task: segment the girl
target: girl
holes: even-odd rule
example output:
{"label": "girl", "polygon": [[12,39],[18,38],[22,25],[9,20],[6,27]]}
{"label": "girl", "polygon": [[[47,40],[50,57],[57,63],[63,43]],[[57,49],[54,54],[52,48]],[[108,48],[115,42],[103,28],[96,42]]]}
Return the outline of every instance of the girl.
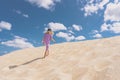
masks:
{"label": "girl", "polygon": [[50,29],[48,29],[46,33],[44,35],[42,42],[46,47],[45,54],[44,52],[44,57],[42,58],[44,58],[49,55],[49,46],[51,39],[54,43],[55,41],[52,36],[53,34],[52,30]]}

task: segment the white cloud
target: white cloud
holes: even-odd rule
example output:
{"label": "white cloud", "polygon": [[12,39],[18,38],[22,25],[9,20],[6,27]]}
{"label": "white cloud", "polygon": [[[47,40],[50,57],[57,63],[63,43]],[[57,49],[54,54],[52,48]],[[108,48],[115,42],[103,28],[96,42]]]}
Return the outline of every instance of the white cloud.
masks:
{"label": "white cloud", "polygon": [[66,39],[66,41],[70,41],[75,39],[75,38],[72,34],[71,37],[68,33],[60,32],[55,35],[58,37],[60,37]]}
{"label": "white cloud", "polygon": [[111,31],[115,33],[120,33],[120,22],[115,22],[117,23],[113,23],[110,29],[110,31]]}
{"label": "white cloud", "polygon": [[[48,27],[52,29],[54,31],[59,31],[56,35],[56,37],[63,38],[67,41],[77,40],[81,40],[86,39],[84,36],[80,36],[76,37],[74,36],[75,34],[73,31],[73,29],[77,31],[83,30],[82,29],[82,27],[78,25],[74,24],[73,23],[72,27],[68,27],[68,28],[63,25],[64,24],[51,22],[48,24]],[[64,30],[66,32],[61,32],[61,30]],[[45,29],[44,33],[47,29],[49,28],[45,28]]]}
{"label": "white cloud", "polygon": [[27,14],[23,14],[24,17],[28,18],[30,16]]}
{"label": "white cloud", "polygon": [[63,38],[67,41],[77,40],[76,41],[87,39],[83,36],[79,36],[75,37],[74,35],[68,33],[62,32],[60,32],[55,35],[58,37]]}
{"label": "white cloud", "polygon": [[21,15],[26,18],[29,18],[29,15],[21,12],[20,10],[14,10],[17,14]]}
{"label": "white cloud", "polygon": [[103,23],[105,24],[102,24],[101,28],[101,32],[105,31],[109,31],[110,27],[112,26],[109,24]]}
{"label": "white cloud", "polygon": [[108,31],[118,34],[116,33],[120,33],[120,9],[119,11],[120,5],[120,1],[118,0],[114,0],[114,3],[111,3],[107,4],[106,9],[104,13],[104,22],[101,26],[101,32],[106,31]]}
{"label": "white cloud", "polygon": [[119,11],[120,7],[120,1],[118,4],[114,3],[110,3],[108,4],[106,9],[104,13],[104,21],[120,21],[120,9]]}
{"label": "white cloud", "polygon": [[110,31],[114,33],[120,33],[120,22],[115,22],[112,24],[108,24],[104,23],[101,27],[101,32],[106,31]]}
{"label": "white cloud", "polygon": [[25,0],[32,4],[33,4],[37,5],[40,9],[41,7],[46,9],[48,10],[51,10],[55,5],[57,3],[62,1],[60,0]]}
{"label": "white cloud", "polygon": [[82,29],[82,27],[78,25],[74,24],[71,26],[77,31],[83,30]]}
{"label": "white cloud", "polygon": [[69,33],[74,34],[75,34],[72,30],[68,30]]}
{"label": "white cloud", "polygon": [[48,28],[45,27],[43,33],[46,33]]}
{"label": "white cloud", "polygon": [[79,36],[74,39],[76,40],[82,40],[87,39],[83,36]]}
{"label": "white cloud", "polygon": [[92,30],[91,34],[94,35],[91,37],[96,38],[102,38],[103,37],[102,34],[100,34],[98,30]]}
{"label": "white cloud", "polygon": [[64,24],[58,23],[50,22],[48,25],[48,27],[52,29],[53,31],[66,30],[68,29],[63,25]]}
{"label": "white cloud", "polygon": [[102,1],[94,0],[89,0],[91,1],[87,1],[87,3],[84,7],[83,9],[85,12],[84,16],[85,15],[86,16],[94,14],[92,13],[97,13],[99,9],[100,10],[103,10],[105,5],[110,1],[108,0],[100,0]]}
{"label": "white cloud", "polygon": [[2,29],[11,30],[12,25],[11,24],[11,23],[5,21],[1,21],[0,24],[0,31],[2,31]]}
{"label": "white cloud", "polygon": [[84,15],[87,16],[92,14],[93,13],[97,13],[98,7],[96,5],[92,4],[91,5],[87,5],[84,7],[85,13]]}
{"label": "white cloud", "polygon": [[118,3],[120,1],[118,0],[114,0],[114,3]]}
{"label": "white cloud", "polygon": [[98,33],[93,36],[95,38],[102,38],[102,35]]}
{"label": "white cloud", "polygon": [[14,11],[18,14],[22,14],[22,12],[18,10],[16,10]]}
{"label": "white cloud", "polygon": [[1,44],[12,47],[24,49],[22,48],[28,48],[35,47],[30,43],[28,42],[26,38],[23,38],[18,36],[14,36],[15,39],[4,42],[1,42]]}
{"label": "white cloud", "polygon": [[96,34],[100,32],[98,30],[94,30],[93,29],[92,34]]}

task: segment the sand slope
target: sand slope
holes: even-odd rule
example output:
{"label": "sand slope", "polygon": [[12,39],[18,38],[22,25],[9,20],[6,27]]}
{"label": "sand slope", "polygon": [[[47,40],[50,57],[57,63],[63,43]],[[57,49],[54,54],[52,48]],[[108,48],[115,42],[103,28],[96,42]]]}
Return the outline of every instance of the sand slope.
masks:
{"label": "sand slope", "polygon": [[120,36],[116,37],[94,40],[90,41],[76,42],[66,43],[51,45],[50,50],[51,53],[50,54],[46,59],[41,59],[41,58],[43,55],[44,51],[44,47],[35,48],[27,49],[16,51],[6,55],[2,56],[0,56],[0,80],[120,80]]}

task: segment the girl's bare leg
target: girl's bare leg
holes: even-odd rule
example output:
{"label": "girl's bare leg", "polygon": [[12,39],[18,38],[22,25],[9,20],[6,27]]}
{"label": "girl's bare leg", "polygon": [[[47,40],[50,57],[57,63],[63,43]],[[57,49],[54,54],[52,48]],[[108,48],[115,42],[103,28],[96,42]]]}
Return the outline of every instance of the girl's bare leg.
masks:
{"label": "girl's bare leg", "polygon": [[46,55],[47,51],[45,51],[44,56],[45,59]]}
{"label": "girl's bare leg", "polygon": [[44,58],[49,55],[49,50],[46,50],[44,56]]}
{"label": "girl's bare leg", "polygon": [[48,47],[49,49],[49,44],[47,42],[46,44],[46,48],[44,56],[44,58],[49,55],[49,50]]}
{"label": "girl's bare leg", "polygon": [[49,50],[47,50],[46,56],[50,55],[49,54]]}

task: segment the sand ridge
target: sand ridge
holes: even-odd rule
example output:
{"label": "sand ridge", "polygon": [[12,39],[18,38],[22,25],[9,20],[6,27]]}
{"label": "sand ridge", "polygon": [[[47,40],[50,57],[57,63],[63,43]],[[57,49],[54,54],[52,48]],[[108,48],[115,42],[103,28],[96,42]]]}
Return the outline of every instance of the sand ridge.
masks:
{"label": "sand ridge", "polygon": [[113,37],[104,39],[92,40],[77,42],[70,42],[58,44],[51,45],[50,48],[50,55],[44,59],[42,59],[45,47],[32,48],[16,51],[10,53],[0,57],[0,80],[120,80],[120,36],[116,36],[118,37]]}

